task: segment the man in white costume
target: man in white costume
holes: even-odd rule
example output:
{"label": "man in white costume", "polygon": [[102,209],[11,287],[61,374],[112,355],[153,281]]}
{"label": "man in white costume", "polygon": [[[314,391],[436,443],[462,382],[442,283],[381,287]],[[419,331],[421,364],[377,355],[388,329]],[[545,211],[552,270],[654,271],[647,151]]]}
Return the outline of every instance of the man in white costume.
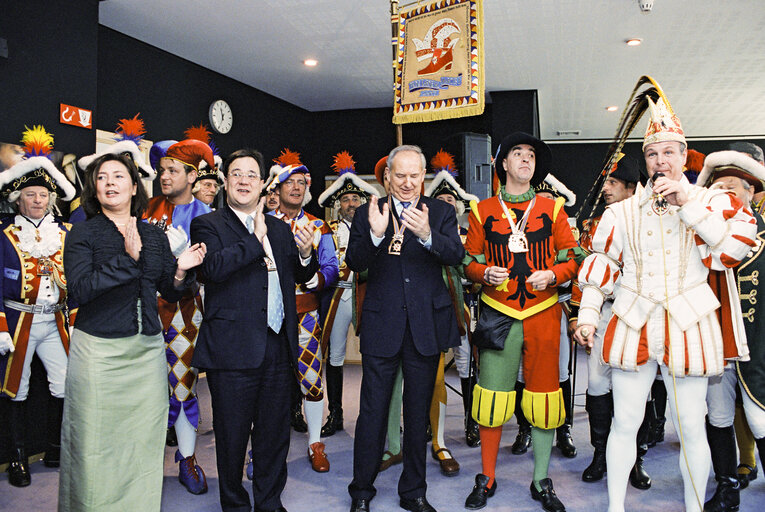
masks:
{"label": "man in white costume", "polygon": [[[690,184],[683,174],[687,153],[683,129],[663,95],[654,103],[649,99],[651,117],[643,144],[643,152],[650,181],[645,187],[639,186],[631,198],[609,206],[604,213],[592,241],[593,252],[583,263],[579,275],[582,297],[575,337],[580,344],[592,347],[604,298],[614,295],[613,314],[603,338],[602,359],[612,367],[614,418],[607,445],[609,512],[623,511],[628,477],[636,456],[635,438],[644,414],[644,407],[635,407],[635,403],[645,403],[658,367],[668,392],[674,426],[679,435],[682,447],[679,463],[683,482],[686,511],[701,511],[710,465],[710,454],[705,432],[705,405],[708,377],[721,374],[724,366],[723,340],[717,314],[720,303],[706,280],[710,269],[723,270],[736,266],[754,244],[757,224],[738,199],[724,191],[706,189]],[[746,341],[741,341],[736,347],[740,356],[746,355]]]}

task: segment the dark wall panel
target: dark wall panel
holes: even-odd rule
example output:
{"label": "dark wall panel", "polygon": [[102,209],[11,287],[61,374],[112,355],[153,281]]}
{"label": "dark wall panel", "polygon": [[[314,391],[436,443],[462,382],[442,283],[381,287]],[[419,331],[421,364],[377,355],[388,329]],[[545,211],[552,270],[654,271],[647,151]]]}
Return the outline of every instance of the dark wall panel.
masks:
{"label": "dark wall panel", "polygon": [[308,126],[308,112],[286,102],[232,79],[103,26],[98,26],[99,44],[98,59],[99,81],[98,97],[100,108],[96,119],[99,128],[113,131],[119,119],[140,113],[147,130],[146,137],[154,141],[169,139],[181,140],[185,129],[204,121],[209,127],[208,112],[210,104],[217,99],[225,99],[232,108],[234,119],[232,130],[227,135],[213,134],[213,139],[223,156],[246,145],[261,150],[269,161],[284,146],[297,146],[305,139]]}
{"label": "dark wall panel", "polygon": [[97,92],[98,0],[84,0],[73,2],[47,0],[33,2],[3,1],[0,10],[0,37],[8,39],[9,59],[0,58],[0,110],[2,118],[0,125],[0,142],[18,142],[25,125],[41,124],[54,135],[56,149],[67,152],[84,153],[93,149],[95,142],[95,131],[59,124],[59,104],[63,103],[97,111]]}

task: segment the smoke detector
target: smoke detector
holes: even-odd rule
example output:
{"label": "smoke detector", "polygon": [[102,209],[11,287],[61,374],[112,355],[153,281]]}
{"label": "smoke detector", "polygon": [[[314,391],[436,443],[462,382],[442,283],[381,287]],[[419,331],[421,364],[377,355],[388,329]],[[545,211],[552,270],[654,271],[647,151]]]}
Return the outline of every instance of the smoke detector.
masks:
{"label": "smoke detector", "polygon": [[652,11],[654,3],[654,0],[637,0],[640,9],[643,14],[648,14]]}

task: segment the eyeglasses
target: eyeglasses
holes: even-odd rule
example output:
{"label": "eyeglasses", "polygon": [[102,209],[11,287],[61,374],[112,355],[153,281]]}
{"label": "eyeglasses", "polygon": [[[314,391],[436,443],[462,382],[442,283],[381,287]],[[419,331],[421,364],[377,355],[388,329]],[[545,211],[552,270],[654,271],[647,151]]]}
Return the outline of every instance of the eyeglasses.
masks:
{"label": "eyeglasses", "polygon": [[238,180],[242,180],[253,181],[259,178],[258,174],[251,172],[234,171],[229,174],[230,177]]}

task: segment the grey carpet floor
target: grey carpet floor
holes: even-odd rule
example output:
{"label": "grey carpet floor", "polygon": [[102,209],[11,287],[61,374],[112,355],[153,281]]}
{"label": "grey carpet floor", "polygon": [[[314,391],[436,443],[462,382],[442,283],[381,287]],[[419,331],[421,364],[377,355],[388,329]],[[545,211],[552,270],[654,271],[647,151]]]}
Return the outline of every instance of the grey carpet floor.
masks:
{"label": "grey carpet floor", "polygon": [[[361,369],[359,365],[347,365],[345,373],[345,431],[325,439],[332,470],[323,474],[313,472],[306,457],[307,435],[292,432],[288,466],[289,477],[283,496],[284,505],[291,512],[326,512],[347,511],[350,505],[347,487],[352,478],[352,451]],[[579,357],[573,436],[579,452],[575,459],[564,459],[554,447],[549,471],[557,493],[569,512],[601,512],[607,509],[606,480],[589,484],[580,481],[581,473],[591,460],[592,452],[584,403],[586,368],[583,357]],[[472,488],[475,475],[481,471],[480,448],[467,448],[462,431],[462,404],[459,396],[450,389],[448,395],[446,443],[462,467],[460,473],[453,477],[441,476],[436,461],[428,459],[428,499],[439,512],[464,510],[464,500]],[[197,452],[198,462],[208,475],[209,493],[199,496],[190,495],[177,481],[177,465],[173,462],[174,448],[166,449],[162,512],[198,512],[219,510],[217,474],[215,462],[215,438],[212,430],[209,394],[204,377],[198,384],[202,416]],[[648,451],[645,467],[654,479],[651,489],[643,491],[628,487],[626,509],[632,511],[678,512],[684,510],[682,499],[682,481],[678,467],[679,442],[669,421],[665,441]],[[533,466],[531,450],[525,455],[512,455],[509,449],[518,430],[514,418],[505,427],[497,467],[498,490],[485,509],[489,512],[542,512],[541,505],[530,498],[529,489]],[[31,465],[32,485],[21,489],[8,485],[6,474],[0,475],[0,510],[20,512],[55,511],[57,502],[58,470],[46,468],[39,462]],[[374,512],[398,511],[397,482],[402,468],[399,464],[380,474],[376,482],[378,493],[371,505]],[[741,495],[741,512],[765,511],[765,479],[761,475]],[[459,390],[459,379],[453,369],[447,372],[447,382]],[[714,482],[712,474],[706,485],[706,498],[712,497]],[[242,480],[246,488],[252,489],[246,478]]]}

